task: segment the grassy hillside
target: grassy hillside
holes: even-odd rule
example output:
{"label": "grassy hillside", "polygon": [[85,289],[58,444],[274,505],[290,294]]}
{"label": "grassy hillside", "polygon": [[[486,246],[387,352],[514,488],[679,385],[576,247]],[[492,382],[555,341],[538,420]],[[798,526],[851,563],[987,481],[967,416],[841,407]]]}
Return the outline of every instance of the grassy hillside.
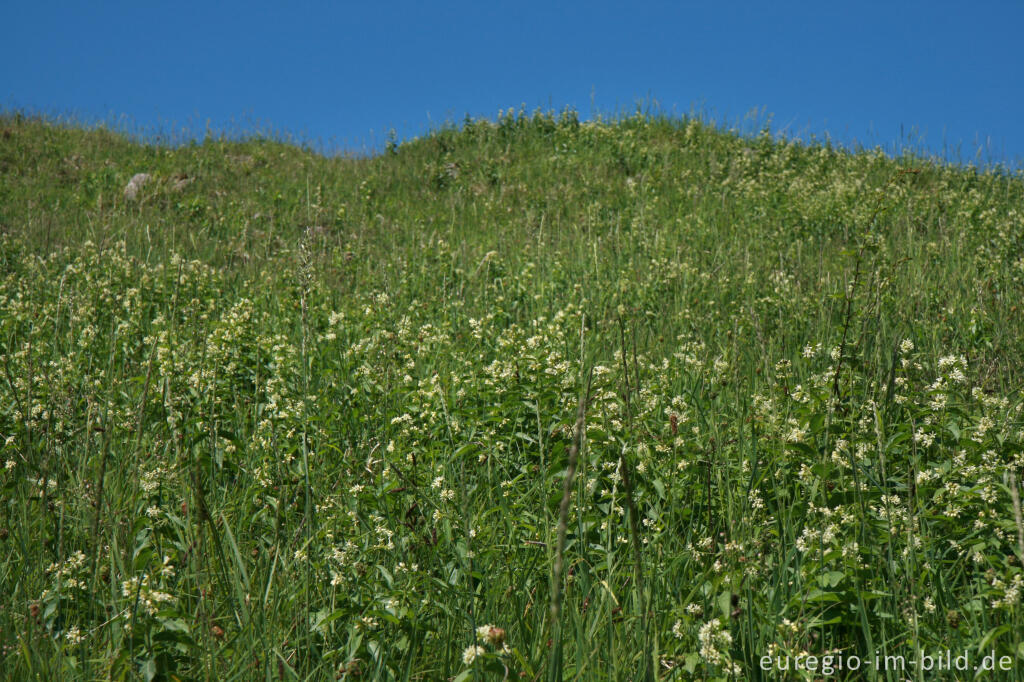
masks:
{"label": "grassy hillside", "polygon": [[[924,654],[965,658],[972,671],[994,655],[989,679],[1024,680],[1022,466],[1024,462],[1024,314],[1024,180],[1022,176],[785,142],[766,134],[748,140],[693,121],[638,117],[581,124],[574,115],[507,113],[495,121],[468,121],[364,159],[329,158],[275,141],[208,141],[173,149],[136,144],[110,132],[60,127],[12,114],[0,118],[0,486],[0,669],[10,679],[821,679],[962,679],[974,673],[923,671]],[[124,189],[136,173],[151,174],[132,199]]]}

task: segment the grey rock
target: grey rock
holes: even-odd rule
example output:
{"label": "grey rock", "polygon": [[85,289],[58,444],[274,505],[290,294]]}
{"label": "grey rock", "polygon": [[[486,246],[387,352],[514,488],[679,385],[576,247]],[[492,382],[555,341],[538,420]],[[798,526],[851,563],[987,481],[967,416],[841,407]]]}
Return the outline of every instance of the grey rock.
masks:
{"label": "grey rock", "polygon": [[135,200],[142,187],[151,179],[151,175],[147,173],[138,173],[134,175],[126,186],[124,192],[124,197],[129,200]]}

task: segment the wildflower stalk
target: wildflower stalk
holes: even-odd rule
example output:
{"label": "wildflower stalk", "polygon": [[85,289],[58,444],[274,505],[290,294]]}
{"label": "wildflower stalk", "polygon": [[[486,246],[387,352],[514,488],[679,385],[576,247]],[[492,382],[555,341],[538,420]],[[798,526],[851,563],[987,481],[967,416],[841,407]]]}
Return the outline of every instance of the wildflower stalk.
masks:
{"label": "wildflower stalk", "polygon": [[1024,515],[1022,515],[1021,501],[1019,495],[1017,479],[1013,470],[1008,471],[1009,485],[1009,489],[1015,517],[1015,522],[1017,530],[1017,541],[1020,561],[1024,563]]}
{"label": "wildflower stalk", "polygon": [[[638,513],[635,500],[630,467],[627,461],[625,448],[620,452],[619,469],[622,477],[630,523],[629,530],[634,552],[634,578],[644,637],[648,635],[646,601],[642,565],[642,548],[640,539]],[[631,391],[624,333],[624,325],[620,315],[619,321],[621,362],[623,370],[624,392],[627,420],[630,433],[634,433],[630,395]],[[645,655],[645,679],[652,678],[651,661]]]}
{"label": "wildflower stalk", "polygon": [[[861,281],[861,273],[864,256],[868,246],[868,240],[862,236],[855,258],[853,276],[845,290],[845,308],[840,343],[833,376],[832,389],[832,406],[828,409],[825,428],[826,440],[824,452],[829,452],[828,436],[831,432],[833,412],[838,406],[841,397],[840,380],[844,361],[847,356],[848,337],[854,314],[854,300]],[[881,194],[866,224],[865,237],[871,233],[879,216],[886,208],[884,201],[885,195]],[[886,189],[906,174],[916,174],[921,172],[917,169],[901,169],[888,180],[882,189]],[[862,514],[861,531],[861,541],[865,539],[866,527],[863,519],[867,517],[867,509],[863,497],[858,494],[858,499]],[[849,457],[855,489],[859,491],[861,486],[857,466],[850,452]]]}
{"label": "wildflower stalk", "polygon": [[579,400],[572,444],[569,449],[566,475],[563,484],[563,495],[560,505],[556,549],[552,574],[552,592],[550,609],[551,619],[551,627],[554,643],[554,649],[549,670],[549,680],[561,680],[561,659],[562,647],[561,636],[562,576],[567,529],[569,504],[574,484],[579,452],[581,448],[585,432],[585,421],[586,411],[589,401],[593,370],[593,365],[588,373],[585,388],[581,394]]}
{"label": "wildflower stalk", "polygon": [[[833,397],[838,401],[840,394],[839,381],[843,362],[846,357],[848,334],[853,318],[853,306],[856,290],[860,283],[863,258],[868,245],[867,241],[862,239],[854,260],[854,274],[845,292],[845,311],[838,357],[833,378]],[[882,194],[879,198],[874,209],[867,222],[866,233],[870,234],[878,217],[886,207],[883,201],[886,195]],[[904,175],[920,173],[919,169],[901,169],[887,182],[883,189],[888,188]]]}
{"label": "wildflower stalk", "polygon": [[[299,279],[302,332],[301,337],[301,354],[304,403],[309,393],[309,374],[308,343],[309,331],[308,296],[312,265],[308,248],[308,231],[307,237],[300,246],[300,256]],[[302,415],[301,449],[303,468],[305,546],[309,545],[313,534],[312,497],[309,462],[307,424],[308,420]],[[305,656],[305,664],[309,664],[309,656],[312,649],[312,632],[309,625],[312,611],[311,597],[312,581],[312,562],[307,558],[305,569],[305,625],[306,644],[304,648]],[[308,203],[308,177],[307,179],[307,205]]]}
{"label": "wildflower stalk", "polygon": [[[4,369],[5,375],[10,391],[12,397],[19,414],[21,415],[24,429],[27,435],[31,433],[31,426],[29,423],[29,413],[25,408],[21,401],[13,378],[10,371],[10,357],[11,353],[8,351],[3,353],[4,357]],[[27,438],[27,442],[31,442],[31,438]]]}
{"label": "wildflower stalk", "polygon": [[[111,450],[112,429],[109,416],[109,409],[111,402],[108,398],[107,404],[103,407],[102,428],[104,435],[97,484],[97,490],[96,507],[91,536],[95,549],[92,571],[92,583],[95,590],[98,573],[99,558],[103,547],[100,541],[100,527],[104,502],[105,484],[106,471]],[[113,374],[114,357],[112,352],[108,360],[108,373]],[[44,485],[44,496],[46,490]]]}

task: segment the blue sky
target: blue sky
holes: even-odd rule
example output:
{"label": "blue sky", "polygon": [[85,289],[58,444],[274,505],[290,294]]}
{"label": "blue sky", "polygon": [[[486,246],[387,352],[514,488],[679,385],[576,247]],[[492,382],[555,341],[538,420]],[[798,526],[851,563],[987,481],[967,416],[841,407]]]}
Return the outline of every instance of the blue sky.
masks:
{"label": "blue sky", "polygon": [[772,129],[803,138],[830,136],[834,141],[893,149],[904,144],[964,162],[1001,162],[1020,167],[1024,154],[1024,53],[1019,46],[1024,23],[1024,2],[852,2],[646,3],[465,2],[319,3],[295,2],[64,2],[5,0],[0,33],[0,107],[123,125],[138,132],[203,133],[208,123],[214,130],[284,132],[327,149],[370,150],[381,147],[391,127],[404,138],[467,115],[494,117],[500,108],[576,108],[583,117],[633,110],[637,102],[656,103],[664,113],[698,111],[719,121],[757,126],[771,115]]}

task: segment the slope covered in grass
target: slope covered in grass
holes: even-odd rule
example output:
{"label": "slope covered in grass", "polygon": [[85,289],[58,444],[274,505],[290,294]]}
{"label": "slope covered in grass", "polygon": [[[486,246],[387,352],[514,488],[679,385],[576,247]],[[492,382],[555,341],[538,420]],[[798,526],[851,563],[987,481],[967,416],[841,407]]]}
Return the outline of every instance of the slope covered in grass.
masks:
{"label": "slope covered in grass", "polygon": [[[822,656],[845,678],[895,679],[896,670],[838,670],[851,657],[904,656],[908,672],[924,652],[1011,662],[992,679],[1024,676],[1020,598],[1024,534],[1020,511],[1024,262],[1024,181],[1018,176],[724,133],[696,121],[640,117],[581,124],[574,115],[510,114],[493,121],[469,121],[366,159],[332,158],[273,141],[217,141],[170,149],[14,116],[0,118],[0,430],[2,453],[0,668],[12,678],[205,679],[541,679],[809,679],[823,675]],[[800,653],[819,656],[818,670],[762,671]],[[152,176],[133,200],[123,195],[128,180],[142,171]]]}

